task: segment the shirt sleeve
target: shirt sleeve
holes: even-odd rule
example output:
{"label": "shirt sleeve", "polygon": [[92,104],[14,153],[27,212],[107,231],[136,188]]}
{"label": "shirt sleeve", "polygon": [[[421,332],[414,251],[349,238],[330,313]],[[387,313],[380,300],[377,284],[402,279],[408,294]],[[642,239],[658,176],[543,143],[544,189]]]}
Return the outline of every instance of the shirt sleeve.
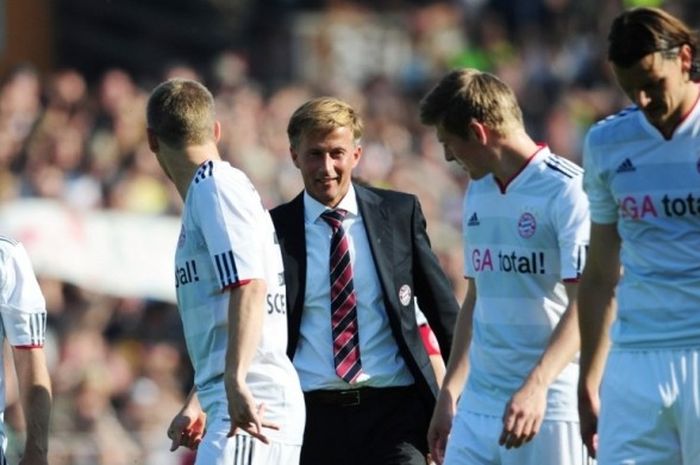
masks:
{"label": "shirt sleeve", "polygon": [[591,221],[601,224],[607,224],[616,223],[618,219],[618,206],[602,171],[599,162],[599,157],[596,153],[591,142],[591,133],[589,132],[584,144],[583,154],[584,176],[583,186],[589,200]]}
{"label": "shirt sleeve", "polygon": [[46,304],[34,273],[28,256],[22,244],[17,243],[6,249],[5,259],[2,265],[0,315],[7,339],[12,346],[19,347],[42,347],[45,341],[46,323]]}
{"label": "shirt sleeve", "polygon": [[237,287],[246,283],[253,279],[261,279],[265,278],[262,241],[265,233],[261,229],[264,210],[260,199],[252,184],[244,175],[214,168],[212,176],[195,188],[193,203],[196,213],[195,217],[207,247],[213,265],[217,275],[220,290]]}
{"label": "shirt sleeve", "polygon": [[569,183],[561,195],[557,196],[555,208],[553,209],[560,255],[560,267],[561,279],[565,281],[574,282],[578,280],[584,268],[589,241],[590,227],[589,207],[588,200],[582,186],[582,177],[578,176]]}
{"label": "shirt sleeve", "polygon": [[468,188],[464,195],[462,207],[462,226],[463,258],[464,258],[463,262],[464,278],[473,278],[476,274],[474,269],[471,252],[466,234],[468,230],[468,200],[470,189]]}

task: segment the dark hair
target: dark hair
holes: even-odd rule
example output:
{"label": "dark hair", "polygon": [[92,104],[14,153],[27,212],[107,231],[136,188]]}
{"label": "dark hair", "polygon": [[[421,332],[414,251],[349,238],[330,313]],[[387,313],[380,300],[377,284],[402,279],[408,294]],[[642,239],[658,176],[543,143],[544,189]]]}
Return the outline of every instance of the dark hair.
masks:
{"label": "dark hair", "polygon": [[640,7],[626,10],[613,20],[608,37],[609,46],[608,53],[608,58],[614,65],[624,68],[629,68],[647,55],[656,52],[661,52],[665,58],[672,58],[677,56],[679,47],[686,45],[690,46],[695,62],[695,55],[697,40],[695,33],[683,21],[660,9],[654,8]]}

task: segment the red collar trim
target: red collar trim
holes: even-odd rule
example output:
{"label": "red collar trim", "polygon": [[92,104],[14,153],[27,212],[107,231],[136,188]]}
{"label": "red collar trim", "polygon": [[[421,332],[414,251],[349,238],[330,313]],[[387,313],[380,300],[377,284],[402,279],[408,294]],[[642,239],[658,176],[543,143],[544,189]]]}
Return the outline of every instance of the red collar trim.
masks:
{"label": "red collar trim", "polygon": [[508,186],[519,176],[536,156],[540,151],[546,148],[546,144],[537,144],[538,148],[525,162],[505,183],[501,183],[499,179],[494,176],[494,179],[498,186],[501,194],[505,194]]}

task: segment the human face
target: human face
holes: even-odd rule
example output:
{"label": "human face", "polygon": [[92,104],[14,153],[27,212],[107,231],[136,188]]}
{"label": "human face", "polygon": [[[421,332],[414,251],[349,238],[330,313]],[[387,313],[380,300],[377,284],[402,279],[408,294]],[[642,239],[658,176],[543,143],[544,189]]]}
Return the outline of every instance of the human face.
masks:
{"label": "human face", "polygon": [[309,195],[326,206],[333,208],[337,206],[347,193],[351,182],[352,170],[357,166],[363,149],[355,143],[352,130],[347,127],[339,127],[330,131],[324,132],[315,131],[303,134],[297,148],[290,148],[292,159],[295,165],[301,172],[305,188]]}
{"label": "human face", "polygon": [[454,161],[475,180],[486,176],[490,171],[486,164],[486,160],[483,153],[484,149],[484,145],[480,142],[475,134],[471,134],[468,138],[454,134],[446,129],[441,125],[437,125],[437,136],[444,149],[445,160],[449,162]]}
{"label": "human face", "polygon": [[659,52],[648,54],[630,68],[612,67],[620,86],[633,103],[637,105],[650,123],[656,127],[665,135],[670,135],[686,112],[694,102],[694,98],[689,90],[692,86],[688,76],[691,62],[685,46],[681,46],[678,54],[672,58],[665,57]]}

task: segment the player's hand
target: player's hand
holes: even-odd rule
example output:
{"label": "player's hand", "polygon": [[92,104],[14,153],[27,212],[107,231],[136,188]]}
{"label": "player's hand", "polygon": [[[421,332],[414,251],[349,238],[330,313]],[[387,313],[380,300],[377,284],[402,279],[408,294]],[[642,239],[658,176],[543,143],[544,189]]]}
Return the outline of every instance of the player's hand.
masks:
{"label": "player's hand", "polygon": [[429,425],[427,437],[429,447],[432,460],[438,465],[443,464],[447,440],[450,433],[455,412],[455,403],[450,394],[445,391],[441,391],[437,399],[435,408]]}
{"label": "player's hand", "polygon": [[269,444],[269,440],[263,431],[263,427],[275,430],[279,430],[279,425],[268,421],[264,418],[265,408],[264,402],[256,405],[253,397],[245,383],[229,382],[227,380],[226,387],[228,406],[228,410],[231,421],[231,426],[228,436],[231,437],[240,429],[266,444]]}
{"label": "player's hand", "polygon": [[588,451],[590,457],[595,458],[597,453],[598,445],[597,425],[600,406],[600,401],[598,393],[595,389],[590,390],[583,386],[579,385],[578,398],[578,408],[579,412],[580,428],[582,440]]}
{"label": "player's hand", "polygon": [[544,416],[547,399],[547,386],[534,382],[526,382],[511,398],[506,405],[503,417],[503,429],[499,439],[499,445],[504,446],[508,449],[519,447],[533,439],[540,429]]}
{"label": "player's hand", "polygon": [[177,414],[172,420],[167,432],[168,436],[172,441],[170,452],[175,451],[178,447],[183,446],[193,450],[196,450],[201,441],[205,431],[206,419],[206,414],[201,409],[190,407],[186,407]]}

